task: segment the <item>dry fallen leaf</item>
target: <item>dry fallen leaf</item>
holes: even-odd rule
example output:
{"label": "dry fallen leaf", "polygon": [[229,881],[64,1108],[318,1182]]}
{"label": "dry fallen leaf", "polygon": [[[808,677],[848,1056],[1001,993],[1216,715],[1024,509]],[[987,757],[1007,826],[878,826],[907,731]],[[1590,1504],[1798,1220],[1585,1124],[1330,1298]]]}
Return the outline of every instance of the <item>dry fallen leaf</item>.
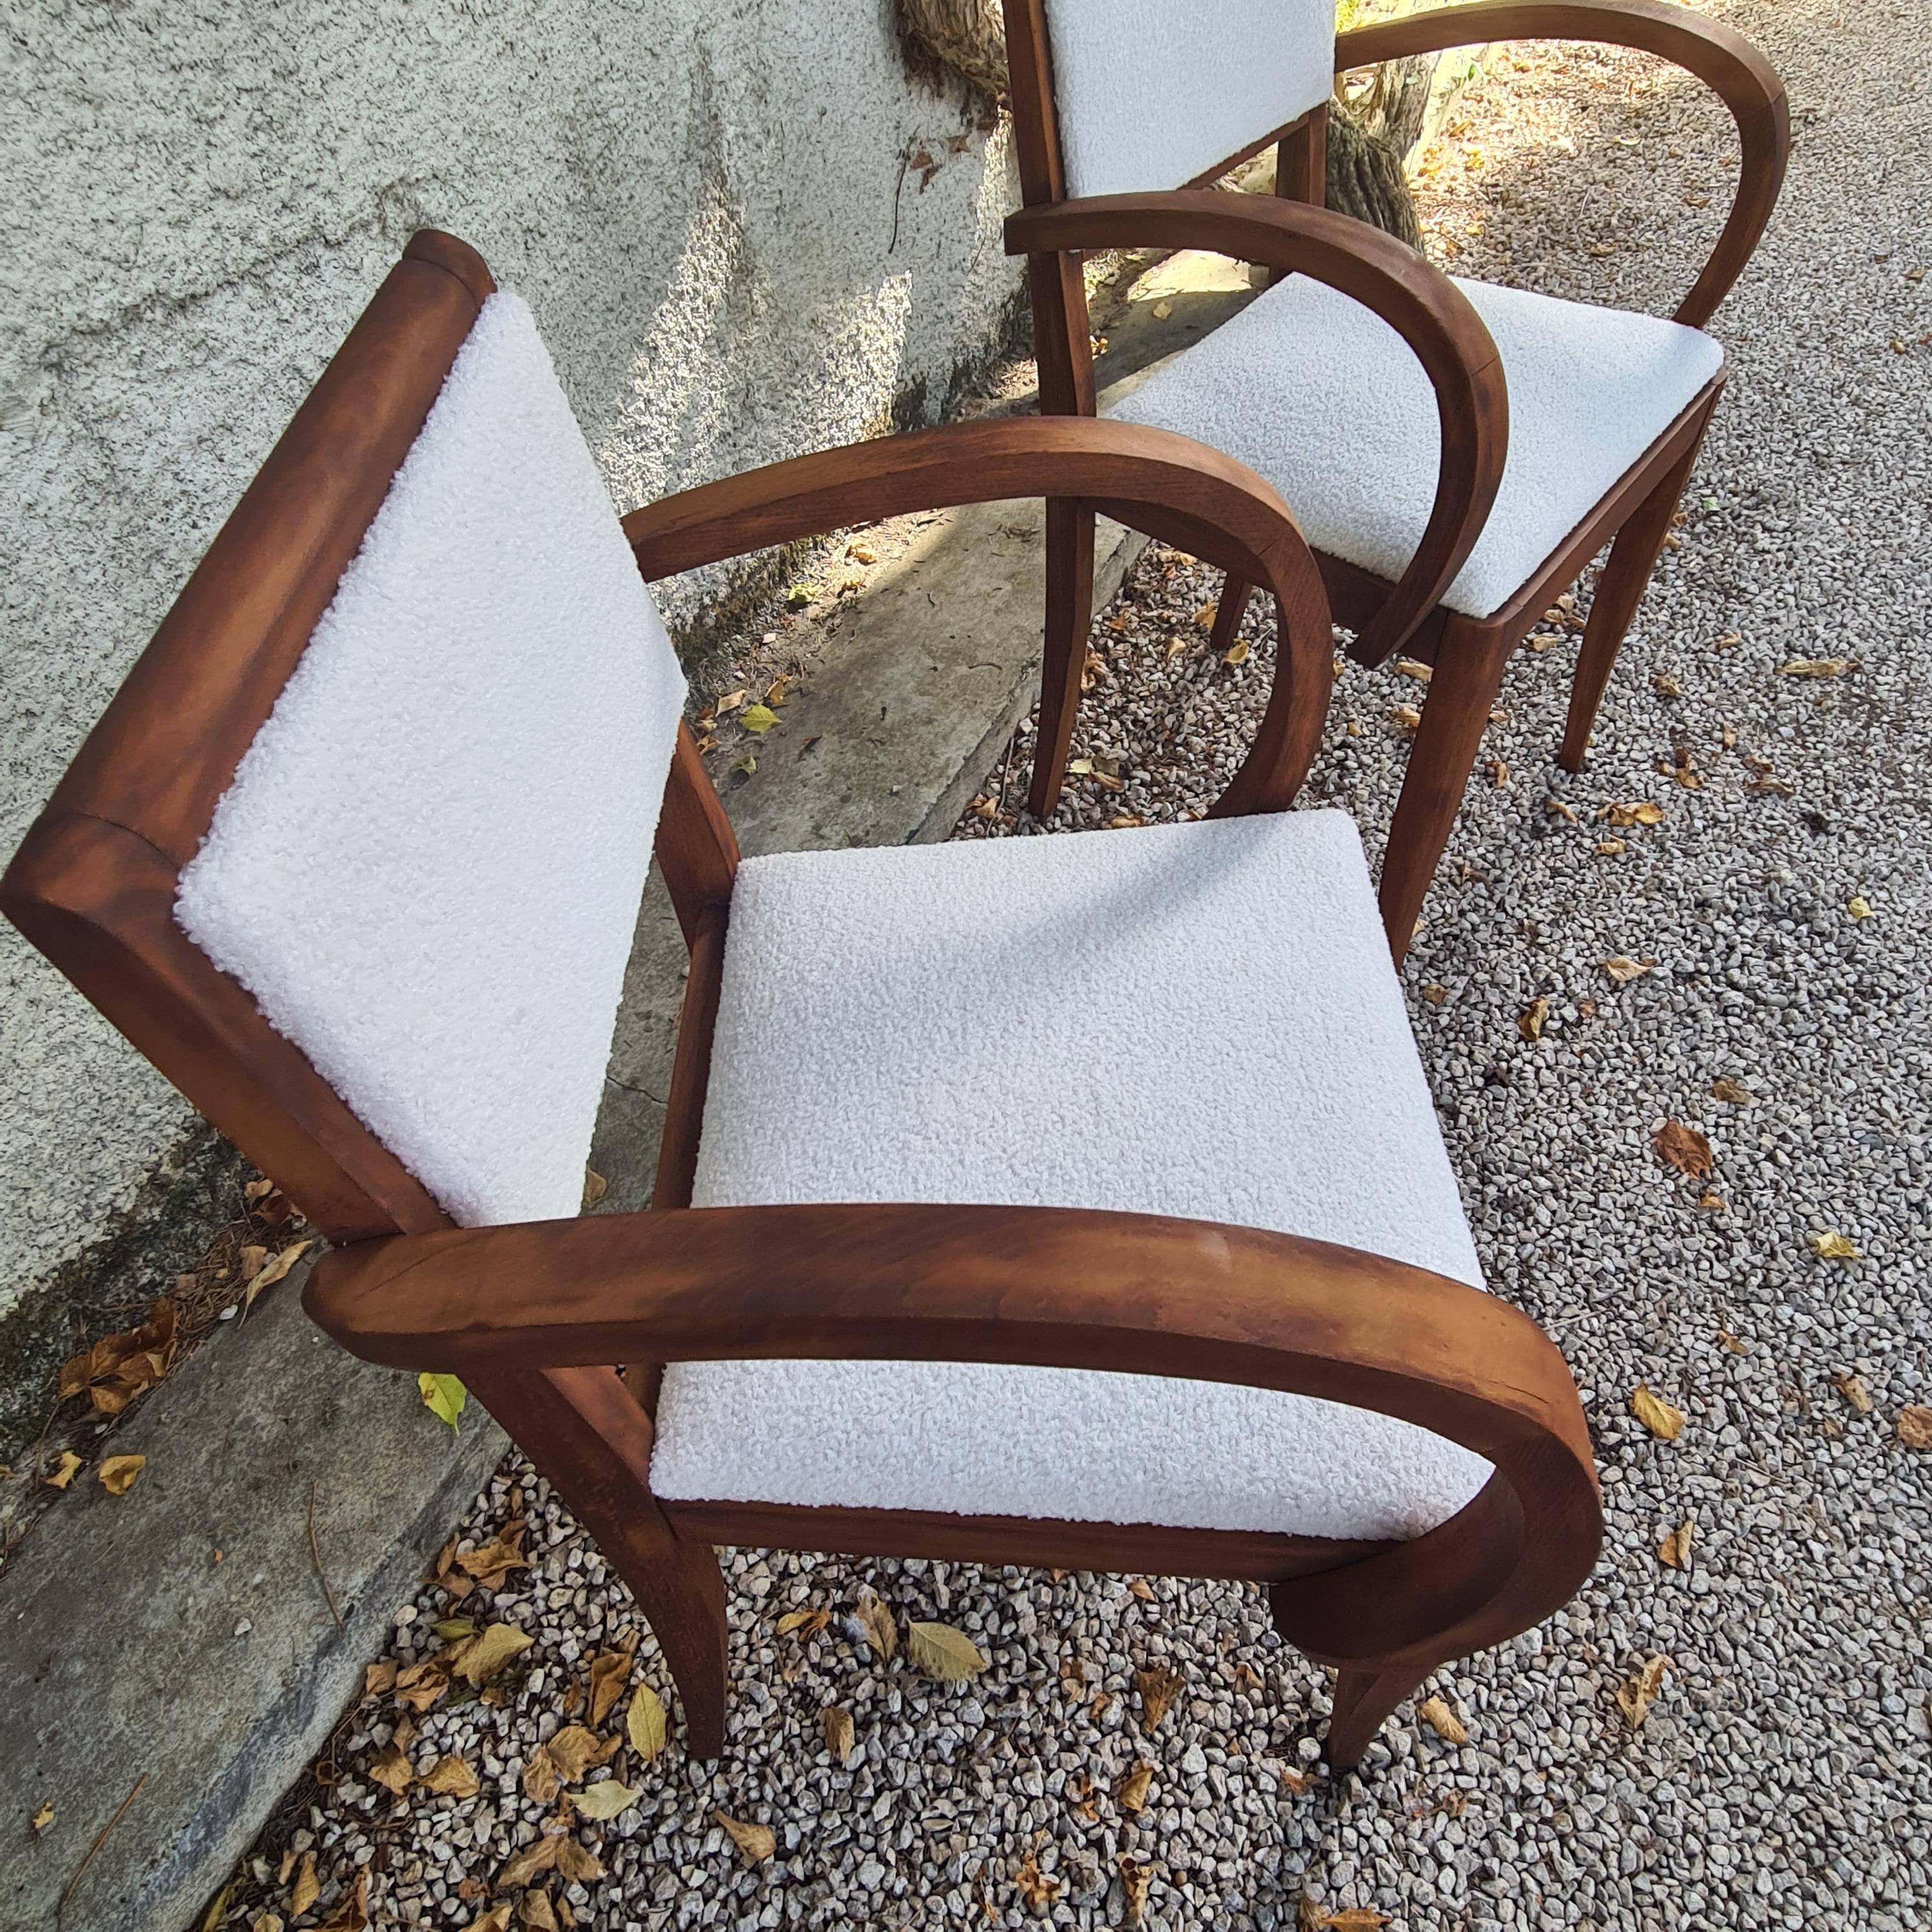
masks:
{"label": "dry fallen leaf", "polygon": [[586,1212],[601,1202],[607,1193],[608,1184],[605,1177],[586,1166],[580,1204],[580,1210]]}
{"label": "dry fallen leaf", "polygon": [[492,1588],[498,1588],[512,1570],[530,1567],[520,1546],[527,1526],[520,1519],[506,1526],[491,1542],[454,1558],[456,1565],[473,1580]]}
{"label": "dry fallen leaf", "polygon": [[1399,732],[1404,734],[1412,734],[1420,730],[1422,713],[1415,707],[1404,704],[1394,706],[1390,715]]}
{"label": "dry fallen leaf", "polygon": [[1467,1743],[1468,1735],[1464,1725],[1447,1702],[1439,1696],[1431,1696],[1418,1706],[1418,1716],[1428,1724],[1446,1742],[1454,1745]]}
{"label": "dry fallen leaf", "polygon": [[940,1622],[909,1621],[908,1627],[908,1652],[914,1666],[931,1678],[945,1682],[960,1682],[978,1676],[986,1669],[988,1660],[975,1643],[956,1628]]}
{"label": "dry fallen leaf", "polygon": [[640,1684],[633,1696],[626,1714],[626,1736],[642,1764],[652,1762],[664,1748],[668,1731],[665,1707],[653,1688],[648,1684]]}
{"label": "dry fallen leaf", "polygon": [[475,1796],[479,1788],[478,1778],[472,1768],[463,1759],[453,1754],[445,1754],[422,1780],[426,1788],[435,1793],[462,1799]]}
{"label": "dry fallen leaf", "polygon": [[548,1742],[547,1748],[552,1762],[566,1784],[581,1781],[588,1772],[608,1760],[619,1748],[619,1740],[604,1741],[583,1725],[570,1725],[560,1729]]}
{"label": "dry fallen leaf", "polygon": [[856,1743],[855,1725],[850,1712],[835,1706],[825,1709],[821,1718],[821,1730],[826,1748],[836,1763],[842,1767],[849,1762]]}
{"label": "dry fallen leaf", "polygon": [[1668,670],[1660,668],[1653,671],[1651,680],[1652,688],[1658,696],[1668,699],[1680,698],[1683,694],[1683,688],[1677,678]]}
{"label": "dry fallen leaf", "polygon": [[244,1315],[265,1289],[285,1278],[298,1259],[314,1244],[306,1240],[287,1245],[272,1260],[256,1270],[248,1280],[242,1306]]}
{"label": "dry fallen leaf", "polygon": [[622,1650],[600,1653],[592,1659],[590,1666],[590,1718],[592,1726],[601,1726],[629,1682],[633,1662],[632,1654]]}
{"label": "dry fallen leaf", "polygon": [[538,1875],[556,1868],[564,1838],[548,1830],[532,1844],[512,1856],[499,1872],[496,1882],[500,1889],[516,1889],[527,1886]]}
{"label": "dry fallen leaf", "polygon": [[1632,1677],[1618,1688],[1616,1694],[1617,1705],[1633,1730],[1641,1727],[1660,1690],[1665,1673],[1671,1666],[1668,1656],[1656,1655],[1648,1658]]}
{"label": "dry fallen leaf", "polygon": [[1859,1252],[1849,1239],[1834,1228],[1808,1232],[1807,1240],[1812,1254],[1820,1259],[1853,1260],[1859,1258]]}
{"label": "dry fallen leaf", "polygon": [[1690,1568],[1690,1556],[1694,1532],[1694,1519],[1686,1518],[1677,1529],[1667,1533],[1658,1546],[1658,1560],[1667,1566],[1682,1571]]}
{"label": "dry fallen leaf", "polygon": [[714,1809],[712,1816],[732,1839],[746,1866],[753,1866],[771,1858],[775,1854],[776,1842],[774,1833],[766,1826],[734,1820],[721,1810]]}
{"label": "dry fallen leaf", "polygon": [[1900,1410],[1895,1423],[1896,1434],[1902,1445],[1913,1450],[1932,1450],[1932,1408],[1921,1405],[1910,1405]]}
{"label": "dry fallen leaf", "polygon": [[1847,1403],[1858,1415],[1868,1415],[1874,1412],[1874,1405],[1866,1384],[1860,1376],[1850,1372],[1842,1372],[1832,1376],[1834,1386]]}
{"label": "dry fallen leaf", "polygon": [[64,1490],[82,1466],[81,1456],[70,1450],[62,1452],[52,1470],[48,1472],[44,1479],[47,1486]]}
{"label": "dry fallen leaf", "polygon": [[397,1796],[402,1796],[414,1779],[413,1768],[404,1752],[392,1743],[378,1753],[368,1767],[368,1776]]}
{"label": "dry fallen leaf", "polygon": [[1145,1910],[1150,1874],[1149,1870],[1124,1853],[1118,1857],[1118,1862],[1125,1898],[1126,1910],[1129,1925],[1137,1926],[1142,1923]]}
{"label": "dry fallen leaf", "polygon": [[1184,1687],[1183,1678],[1164,1666],[1135,1672],[1135,1684],[1142,1701],[1142,1728],[1150,1735],[1158,1726]]}
{"label": "dry fallen leaf", "polygon": [[572,1795],[570,1802],[574,1809],[583,1816],[599,1821],[606,1821],[620,1815],[636,1802],[638,1793],[615,1779],[608,1779],[586,1787],[584,1790]]}
{"label": "dry fallen leaf", "polygon": [[1420,662],[1404,658],[1397,659],[1395,668],[1400,674],[1424,683],[1429,682],[1432,676],[1432,667]]}
{"label": "dry fallen leaf", "polygon": [[1737,1106],[1755,1105],[1755,1096],[1731,1076],[1724,1076],[1713,1082],[1709,1090],[1712,1097]]}
{"label": "dry fallen leaf", "polygon": [[1848,901],[1846,908],[1847,916],[1855,921],[1862,920],[1871,916],[1873,910],[1868,901],[1862,896],[1855,896]]}
{"label": "dry fallen leaf", "polygon": [[503,1900],[471,1921],[464,1932],[510,1932],[512,1904],[508,1900]]}
{"label": "dry fallen leaf", "polygon": [[292,1886],[289,1900],[292,1917],[300,1918],[309,1910],[320,1894],[320,1885],[314,1852],[304,1855]]}
{"label": "dry fallen leaf", "polygon": [[1231,666],[1238,666],[1245,662],[1249,654],[1249,645],[1245,640],[1237,640],[1223,654],[1222,662]]}
{"label": "dry fallen leaf", "polygon": [[1430,1004],[1439,1007],[1444,1004],[1448,997],[1448,988],[1438,982],[1432,982],[1424,985],[1420,990],[1422,998]]}
{"label": "dry fallen leaf", "polygon": [[1595,850],[1598,854],[1602,856],[1616,856],[1622,854],[1628,849],[1627,841],[1615,838],[1603,838],[1596,842]]}
{"label": "dry fallen leaf", "polygon": [[455,1669],[472,1686],[480,1686],[503,1669],[516,1656],[531,1646],[533,1640],[526,1634],[508,1624],[498,1622],[488,1625],[465,1650]]}
{"label": "dry fallen leaf", "polygon": [[1622,956],[1605,959],[1602,963],[1603,969],[1615,983],[1619,986],[1628,985],[1652,970],[1654,962],[1634,961]]}
{"label": "dry fallen leaf", "polygon": [[1317,1932],[1376,1932],[1391,1922],[1387,1916],[1366,1907],[1351,1907],[1334,1914],[1320,1910],[1310,1922]]}
{"label": "dry fallen leaf", "polygon": [[44,1832],[53,1822],[56,1814],[54,1804],[51,1800],[44,1802],[31,1820],[31,1828],[37,1835]]}
{"label": "dry fallen leaf", "polygon": [[439,1655],[402,1670],[396,1677],[394,1688],[398,1700],[418,1713],[427,1711],[446,1693],[450,1680],[450,1666],[446,1658]]}
{"label": "dry fallen leaf", "polygon": [[526,1759],[521,1779],[522,1790],[532,1803],[544,1809],[554,1802],[560,1790],[562,1780],[546,1744],[538,1744]]}
{"label": "dry fallen leaf", "polygon": [[368,1874],[366,1869],[358,1874],[353,1889],[342,1904],[336,1915],[318,1929],[318,1932],[366,1932],[369,1924],[368,1907]]}
{"label": "dry fallen leaf", "polygon": [[1681,1435],[1687,1420],[1682,1412],[1654,1394],[1646,1384],[1640,1384],[1630,1397],[1631,1412],[1655,1438],[1666,1441],[1675,1441]]}
{"label": "dry fallen leaf", "polygon": [[1136,1815],[1143,1809],[1153,1778],[1154,1766],[1145,1761],[1137,1761],[1120,1780],[1117,1790],[1117,1800],[1122,1811]]}
{"label": "dry fallen leaf", "polygon": [[56,1392],[62,1400],[85,1391],[97,1414],[116,1414],[166,1374],[174,1360],[176,1316],[174,1304],[164,1298],[150,1304],[147,1321],[134,1330],[104,1337],[64,1364],[59,1372]]}
{"label": "dry fallen leaf", "polygon": [[889,1661],[896,1655],[898,1646],[898,1629],[892,1612],[875,1593],[868,1589],[861,1593],[856,1612],[864,1629],[866,1642],[882,1660]]}
{"label": "dry fallen leaf", "polygon": [[775,1628],[780,1636],[799,1633],[802,1641],[808,1641],[821,1633],[830,1625],[831,1611],[822,1606],[788,1612],[778,1618]]}
{"label": "dry fallen leaf", "polygon": [[102,1486],[112,1496],[125,1496],[144,1468],[147,1459],[142,1455],[122,1454],[104,1458],[98,1468],[98,1478]]}
{"label": "dry fallen leaf", "polygon": [[1600,816],[1606,818],[1612,826],[1622,829],[1635,826],[1654,826],[1663,822],[1665,814],[1663,807],[1652,801],[1636,801],[1628,802],[1613,802],[1607,805]]}
{"label": "dry fallen leaf", "polygon": [[1546,998],[1539,997],[1519,1015],[1517,1024],[1520,1034],[1525,1040],[1533,1042],[1540,1040],[1550,1010],[1550,1002]]}
{"label": "dry fallen leaf", "polygon": [[1715,1161],[1709,1142],[1702,1133],[1673,1119],[1667,1119],[1653,1136],[1653,1148],[1661,1162],[1689,1178],[1702,1179],[1714,1173]]}
{"label": "dry fallen leaf", "polygon": [[1837,679],[1856,667],[1856,661],[1838,658],[1791,660],[1780,666],[1780,674],[1791,678],[1816,680]]}
{"label": "dry fallen leaf", "polygon": [[518,1901],[517,1917],[524,1932],[560,1932],[560,1923],[547,1889],[533,1889],[523,1893]]}
{"label": "dry fallen leaf", "polygon": [[1040,1872],[1035,1856],[1030,1852],[1015,1877],[1014,1884],[1025,1907],[1036,1916],[1044,1916],[1061,1888],[1059,1880]]}

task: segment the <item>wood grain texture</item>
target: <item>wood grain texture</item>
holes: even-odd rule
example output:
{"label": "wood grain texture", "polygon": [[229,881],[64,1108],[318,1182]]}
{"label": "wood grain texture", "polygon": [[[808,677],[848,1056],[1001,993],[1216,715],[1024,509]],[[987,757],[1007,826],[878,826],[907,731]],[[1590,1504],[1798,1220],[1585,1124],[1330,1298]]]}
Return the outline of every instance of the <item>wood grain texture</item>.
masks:
{"label": "wood grain texture", "polygon": [[1694,74],[1720,96],[1732,116],[1741,145],[1739,177],[1733,205],[1714,250],[1673,318],[1701,328],[1734,284],[1762,238],[1780,193],[1790,154],[1789,109],[1782,82],[1770,63],[1750,42],[1729,26],[1665,0],[1477,0],[1477,3],[1430,9],[1351,30],[1336,38],[1337,72],[1451,47],[1529,39],[1560,39],[1621,46],[1658,55]]}
{"label": "wood grain texture", "polygon": [[1091,508],[1074,499],[1049,500],[1046,516],[1046,592],[1040,697],[1036,738],[1040,750],[1034,761],[1029,791],[1029,808],[1042,820],[1051,812],[1064,782],[1074,716],[1078,710],[1092,616],[1096,521]]}
{"label": "wood grain texture", "polygon": [[1366,662],[1380,662],[1394,652],[1440,600],[1478,542],[1499,485],[1507,454],[1508,412],[1505,381],[1496,346],[1474,308],[1450,280],[1396,239],[1337,214],[1287,199],[1188,189],[1172,193],[1101,196],[1019,211],[1006,224],[1008,252],[1033,254],[1085,248],[1204,249],[1283,272],[1302,272],[1360,302],[1394,327],[1420,360],[1436,394],[1441,438],[1437,486],[1425,530],[1406,568],[1363,632],[1359,648]]}
{"label": "wood grain texture", "polygon": [[1587,1430],[1562,1358],[1529,1318],[1478,1289],[1392,1261],[1285,1234],[1158,1216],[1043,1208],[862,1204],[691,1210],[398,1238],[326,1256],[304,1294],[317,1322],[358,1355],[475,1374],[514,1363],[529,1370],[607,1361],[803,1358],[1024,1363],[1224,1382],[1313,1395],[1398,1417],[1462,1443],[1496,1466],[1492,1480],[1463,1512],[1427,1535],[1342,1568],[1277,1584],[1270,1599],[1279,1626],[1319,1660],[1390,1664],[1458,1654],[1522,1630],[1568,1600],[1594,1562],[1602,1531]]}

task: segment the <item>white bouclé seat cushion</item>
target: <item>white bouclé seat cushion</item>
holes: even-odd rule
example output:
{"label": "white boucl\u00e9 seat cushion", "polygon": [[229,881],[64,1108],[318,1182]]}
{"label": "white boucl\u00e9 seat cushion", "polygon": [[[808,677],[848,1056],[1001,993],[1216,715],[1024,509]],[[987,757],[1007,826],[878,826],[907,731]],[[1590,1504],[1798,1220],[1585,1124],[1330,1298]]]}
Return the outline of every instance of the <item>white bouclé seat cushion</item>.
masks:
{"label": "white boucl\u00e9 seat cushion", "polygon": [[1335,15],[1330,0],[1047,0],[1053,86],[1068,194],[1078,196],[1166,190],[1195,178],[1328,100],[1332,88]]}
{"label": "white boucl\u00e9 seat cushion", "polygon": [[[916,1201],[1076,1206],[1156,1212],[1284,1230],[1354,1245],[1481,1286],[1478,1262],[1408,1026],[1353,822],[1320,810],[1126,831],[751,858],[734,892],[694,1204]],[[1480,1488],[1488,1466],[1453,1443],[1382,1416],[1294,1396],[1146,1376],[1004,1366],[772,1361],[672,1365],[664,1376],[652,1486],[662,1496],[1377,1538],[1415,1534],[1450,1516]]]}
{"label": "white boucl\u00e9 seat cushion", "polygon": [[574,1215],[685,688],[676,659],[525,304],[506,292],[488,300],[376,518],[181,880],[176,919],[458,1222],[472,1225]]}
{"label": "white boucl\u00e9 seat cushion", "polygon": [[[1162,364],[1105,412],[1198,438],[1255,469],[1281,493],[1312,546],[1393,581],[1408,565],[1426,524],[1436,486],[1440,441],[1434,392],[1420,365],[1396,332],[1361,304],[1306,277],[1293,276],[1194,345]],[[1506,376],[1509,415],[1507,469],[1480,540],[1442,601],[1465,616],[1486,616],[1506,603],[1723,364],[1720,346],[1700,332],[1670,321],[1472,281],[1458,282],[1496,340]]]}

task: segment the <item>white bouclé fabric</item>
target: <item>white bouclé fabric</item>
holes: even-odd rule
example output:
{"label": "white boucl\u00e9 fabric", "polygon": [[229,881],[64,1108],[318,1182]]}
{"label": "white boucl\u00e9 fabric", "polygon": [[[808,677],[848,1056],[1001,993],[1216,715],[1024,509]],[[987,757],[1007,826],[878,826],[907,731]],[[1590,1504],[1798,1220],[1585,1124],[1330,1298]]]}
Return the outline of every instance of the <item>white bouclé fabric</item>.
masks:
{"label": "white boucl\u00e9 fabric", "polygon": [[632,932],[685,691],[682,674],[526,306],[512,294],[487,302],[418,440],[181,881],[177,920],[460,1223],[499,1222],[576,1214]]}
{"label": "white boucl\u00e9 fabric", "polygon": [[[1480,1286],[1480,1270],[1408,1024],[1353,824],[1327,810],[1125,831],[748,859],[734,893],[695,1204],[910,1201],[1054,1204],[1164,1213],[1298,1232],[1395,1257]],[[661,1495],[1382,1538],[1417,1534],[1454,1514],[1481,1485],[1488,1466],[1453,1443],[1380,1415],[1291,1395],[1150,1377],[1030,1367],[785,1360],[674,1365],[664,1376],[652,1486]]]}
{"label": "white boucl\u00e9 fabric", "polygon": [[1326,101],[1332,92],[1335,18],[1331,0],[1047,0],[1053,83],[1068,194],[1076,196],[1171,190]]}
{"label": "white boucl\u00e9 fabric", "polygon": [[[1199,343],[1174,357],[1108,410],[1108,415],[1196,436],[1255,469],[1282,494],[1312,545],[1393,580],[1406,568],[1426,524],[1436,488],[1440,438],[1433,390],[1420,364],[1395,330],[1365,307],[1322,284],[1298,275],[1268,292]],[[1458,281],[1496,340],[1506,376],[1509,414],[1507,470],[1481,537],[1442,601],[1456,612],[1484,617],[1506,603],[1723,364],[1721,347],[1701,332],[1672,322],[1479,283]]]}

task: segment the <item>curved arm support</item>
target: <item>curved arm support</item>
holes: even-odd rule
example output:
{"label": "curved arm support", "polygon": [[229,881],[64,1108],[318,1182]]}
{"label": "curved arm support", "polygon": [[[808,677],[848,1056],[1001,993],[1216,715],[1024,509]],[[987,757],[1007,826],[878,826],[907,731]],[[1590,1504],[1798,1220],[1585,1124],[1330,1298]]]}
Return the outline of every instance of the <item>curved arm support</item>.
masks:
{"label": "curved arm support", "polygon": [[312,1318],[355,1354],[393,1366],[489,1372],[635,1360],[818,1358],[1000,1362],[1140,1373],[1270,1388],[1382,1412],[1454,1439],[1490,1460],[1496,1473],[1463,1512],[1421,1539],[1276,1592],[1283,1630],[1324,1661],[1458,1655],[1526,1630],[1569,1600],[1594,1564],[1602,1526],[1588,1433],[1573,1382],[1555,1346],[1520,1312],[1465,1285],[1377,1256],[1286,1234],[1169,1217],[1042,1208],[864,1204],[671,1210],[394,1238],[338,1250],[323,1258],[304,1296]]}
{"label": "curved arm support", "polygon": [[1741,145],[1738,185],[1730,214],[1710,257],[1672,319],[1702,328],[1736,281],[1763,233],[1780,190],[1790,148],[1788,104],[1780,76],[1760,51],[1731,27],[1665,0],[1478,0],[1478,3],[1435,8],[1344,32],[1335,41],[1337,72],[1455,46],[1526,39],[1562,39],[1624,46],[1657,55],[1694,74],[1722,98],[1736,124]]}
{"label": "curved arm support", "polygon": [[1154,248],[1202,249],[1324,282],[1369,308],[1397,331],[1420,362],[1436,392],[1442,434],[1438,484],[1429,520],[1414,557],[1358,640],[1357,656],[1373,664],[1394,653],[1439,601],[1478,540],[1503,474],[1508,442],[1508,398],[1497,348],[1473,306],[1450,280],[1401,242],[1347,217],[1291,201],[1210,190],[1094,197],[1023,209],[1009,218],[1006,231],[1008,253]]}
{"label": "curved arm support", "polygon": [[1072,498],[1264,587],[1278,603],[1280,639],[1273,691],[1250,754],[1215,808],[1220,813],[1285,808],[1299,788],[1318,747],[1333,682],[1330,614],[1318,567],[1281,498],[1257,475],[1217,452],[1166,431],[1077,417],[1006,418],[956,425],[872,441],[782,462],[663,499],[625,518],[623,527],[644,577],[651,580],[734,556],[910,511],[1030,497]]}

